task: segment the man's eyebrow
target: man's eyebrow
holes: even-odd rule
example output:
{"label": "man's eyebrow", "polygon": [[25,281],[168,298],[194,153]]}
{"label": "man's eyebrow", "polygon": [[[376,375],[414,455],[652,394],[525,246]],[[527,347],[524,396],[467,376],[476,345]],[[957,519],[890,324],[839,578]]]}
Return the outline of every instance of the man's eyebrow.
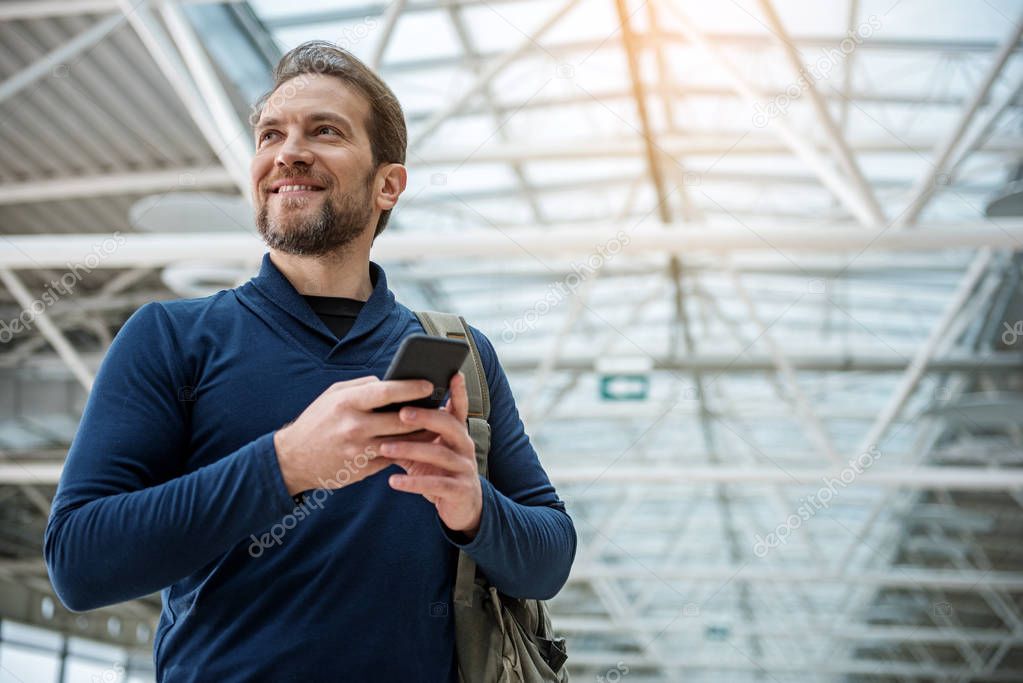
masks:
{"label": "man's eyebrow", "polygon": [[332,112],[315,112],[309,116],[309,120],[317,122],[324,121],[335,123],[344,127],[346,130],[351,131],[352,127],[348,118],[342,115]]}
{"label": "man's eyebrow", "polygon": [[[307,117],[310,122],[318,122],[325,121],[338,124],[350,131],[353,129],[348,118],[333,112],[317,112],[313,113]],[[280,118],[268,117],[257,122],[255,126],[257,130],[262,128],[279,126],[281,122]]]}
{"label": "man's eyebrow", "polygon": [[257,129],[274,126],[278,126],[280,124],[280,120],[276,118],[268,117],[262,119],[258,121],[254,127]]}

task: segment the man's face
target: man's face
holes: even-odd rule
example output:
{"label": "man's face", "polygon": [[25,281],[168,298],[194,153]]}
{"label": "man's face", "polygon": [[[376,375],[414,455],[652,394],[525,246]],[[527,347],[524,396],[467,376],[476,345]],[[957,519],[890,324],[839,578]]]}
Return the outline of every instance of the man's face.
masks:
{"label": "man's face", "polygon": [[327,75],[309,74],[294,78],[279,87],[267,102],[255,126],[256,151],[251,165],[252,185],[258,230],[268,246],[286,253],[301,255],[323,255],[343,247],[374,228],[378,214],[374,212],[375,174],[370,141],[365,126],[371,111],[365,97],[339,79]]}

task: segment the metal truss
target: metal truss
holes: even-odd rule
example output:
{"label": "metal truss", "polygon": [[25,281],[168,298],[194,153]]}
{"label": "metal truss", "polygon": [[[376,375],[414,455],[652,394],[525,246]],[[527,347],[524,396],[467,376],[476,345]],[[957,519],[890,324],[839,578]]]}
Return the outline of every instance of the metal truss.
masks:
{"label": "metal truss", "polygon": [[[878,18],[881,27],[832,64],[831,76],[808,75],[815,62],[853,37],[869,18],[857,0],[833,3],[847,32],[805,31],[785,4],[759,0],[720,4],[743,27],[723,32],[710,6],[673,0],[564,0],[544,6],[519,0],[395,0],[259,17],[249,8],[199,0],[49,0],[0,4],[0,96],[0,320],[14,320],[65,274],[88,265],[81,289],[34,315],[31,327],[0,346],[0,516],[0,616],[137,649],[150,647],[157,596],[84,615],[67,614],[52,597],[37,548],[48,504],[96,368],[118,327],[143,301],[180,296],[187,261],[220,267],[226,288],[248,277],[263,248],[249,223],[196,233],[137,232],[127,212],[139,198],[191,192],[217,210],[222,195],[248,196],[246,94],[202,31],[203,12],[225,12],[240,37],[273,53],[275,36],[304,27],[375,25],[374,33],[353,47],[408,99],[412,185],[374,252],[404,302],[456,310],[493,339],[535,445],[576,522],[581,542],[573,575],[553,604],[555,626],[568,636],[573,677],[637,681],[1023,681],[1023,432],[1023,297],[1019,278],[1023,220],[990,220],[981,208],[1023,153],[1019,127],[1021,6],[987,37],[954,39],[918,34],[898,24],[909,3]],[[411,57],[398,49],[402,29],[432,16],[450,31],[453,52]],[[610,401],[599,387],[629,373],[643,377],[643,396]],[[878,76],[888,59],[921,75],[914,83],[885,88]],[[486,21],[503,22],[510,38],[497,47],[480,38]],[[125,242],[98,260],[89,256],[117,231]],[[933,84],[959,68],[958,89]],[[61,137],[38,122],[81,128]],[[776,105],[762,126],[752,117]]]}

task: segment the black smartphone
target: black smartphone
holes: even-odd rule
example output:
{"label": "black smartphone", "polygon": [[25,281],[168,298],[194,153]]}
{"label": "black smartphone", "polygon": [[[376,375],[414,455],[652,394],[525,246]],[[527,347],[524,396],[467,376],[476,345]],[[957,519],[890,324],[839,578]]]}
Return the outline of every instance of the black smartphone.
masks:
{"label": "black smartphone", "polygon": [[405,405],[436,409],[442,405],[448,393],[450,377],[459,371],[469,352],[469,346],[465,341],[422,334],[413,334],[403,339],[383,379],[388,380],[425,379],[431,381],[435,389],[430,396],[410,401],[400,402],[374,408],[374,412],[396,411]]}

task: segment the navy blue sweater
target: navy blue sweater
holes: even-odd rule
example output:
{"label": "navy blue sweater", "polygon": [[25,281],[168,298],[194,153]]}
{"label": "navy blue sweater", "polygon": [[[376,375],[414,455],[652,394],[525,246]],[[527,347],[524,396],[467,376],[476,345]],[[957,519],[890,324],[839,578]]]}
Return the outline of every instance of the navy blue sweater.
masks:
{"label": "navy blue sweater", "polygon": [[123,325],[103,360],[67,458],[44,537],[45,560],[57,595],[70,610],[84,611],[162,591],[163,608],[153,647],[158,681],[456,681],[451,600],[458,549],[466,550],[494,585],[507,595],[547,599],[556,594],[566,581],[576,548],[575,528],[526,435],[505,375],[489,339],[473,327],[491,395],[490,480],[482,480],[483,508],[479,534],[465,545],[445,529],[433,505],[419,495],[395,491],[386,484],[397,465],[336,491],[314,490],[300,506],[287,492],[276,458],[272,435],[334,382],[372,374],[381,378],[402,337],[424,331],[411,311],[396,301],[380,265],[370,262],[375,287],[348,334],[339,341],[265,254],[259,275],[240,287],[205,298],[148,303]]}

